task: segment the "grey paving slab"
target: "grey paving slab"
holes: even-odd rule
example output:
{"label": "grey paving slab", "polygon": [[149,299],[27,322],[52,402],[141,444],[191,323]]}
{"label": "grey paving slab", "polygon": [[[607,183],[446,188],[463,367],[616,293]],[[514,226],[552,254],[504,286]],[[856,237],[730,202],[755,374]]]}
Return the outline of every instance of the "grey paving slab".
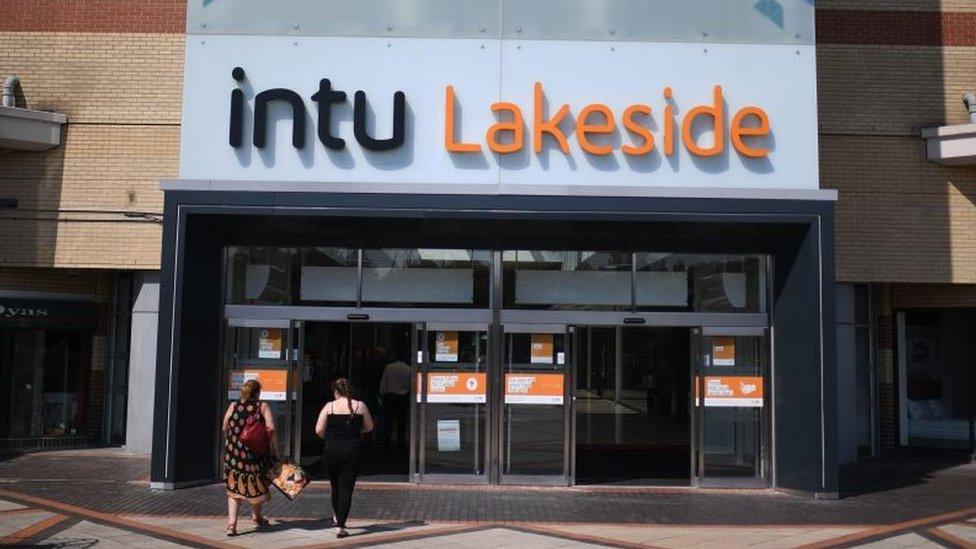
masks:
{"label": "grey paving slab", "polygon": [[0,500],[0,512],[12,510],[22,509],[26,508],[26,506],[13,502],[2,500]]}
{"label": "grey paving slab", "polygon": [[87,547],[89,543],[97,549],[120,549],[134,547],[149,549],[165,549],[186,547],[182,545],[144,535],[136,534],[120,528],[99,524],[87,521],[82,521],[77,524],[45,539],[40,545],[71,547]]}
{"label": "grey paving slab", "polygon": [[882,540],[859,545],[855,547],[871,549],[904,549],[927,548],[943,548],[940,544],[935,543],[915,533],[907,533]]}
{"label": "grey paving slab", "polygon": [[535,549],[552,549],[560,547],[593,548],[603,546],[587,543],[579,542],[558,537],[526,532],[504,528],[490,528],[488,529],[428,537],[416,540],[409,540],[384,544],[384,547],[409,549],[414,548],[443,547],[461,547],[475,549],[482,549],[520,547],[531,547]]}
{"label": "grey paving slab", "polygon": [[55,513],[51,513],[41,510],[29,512],[12,514],[0,515],[0,538],[6,537],[45,519],[52,517]]}
{"label": "grey paving slab", "polygon": [[940,529],[956,537],[967,541],[976,546],[976,527],[970,525],[960,524],[948,524],[940,527]]}

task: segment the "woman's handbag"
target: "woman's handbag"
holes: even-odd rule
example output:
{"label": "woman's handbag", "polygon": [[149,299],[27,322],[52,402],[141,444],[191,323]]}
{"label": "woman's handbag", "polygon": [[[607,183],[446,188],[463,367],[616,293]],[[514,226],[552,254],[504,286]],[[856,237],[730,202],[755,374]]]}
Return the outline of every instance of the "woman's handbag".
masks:
{"label": "woman's handbag", "polygon": [[298,496],[305,487],[309,484],[310,480],[302,467],[294,462],[277,460],[267,473],[267,477],[276,488],[287,498],[291,500]]}
{"label": "woman's handbag", "polygon": [[262,456],[268,452],[269,442],[269,438],[263,417],[260,414],[256,413],[248,417],[240,437],[241,442],[257,455]]}

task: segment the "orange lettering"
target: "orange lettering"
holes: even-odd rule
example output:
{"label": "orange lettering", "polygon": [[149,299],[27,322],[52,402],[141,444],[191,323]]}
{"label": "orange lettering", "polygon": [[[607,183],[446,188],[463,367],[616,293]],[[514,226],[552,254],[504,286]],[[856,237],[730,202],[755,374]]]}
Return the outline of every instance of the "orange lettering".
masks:
{"label": "orange lettering", "polygon": [[472,143],[455,142],[454,128],[455,124],[455,94],[453,86],[447,85],[445,95],[445,111],[446,115],[445,122],[445,148],[450,152],[479,152],[481,148],[480,144]]}
{"label": "orange lettering", "polygon": [[626,129],[643,141],[638,146],[626,145],[621,146],[622,153],[629,155],[643,155],[652,151],[654,147],[654,138],[652,133],[645,127],[637,123],[634,119],[635,115],[641,115],[650,116],[652,111],[651,107],[645,104],[635,104],[627,107],[623,114],[623,124]]}
{"label": "orange lettering", "polygon": [[[504,154],[509,153],[516,152],[522,148],[524,141],[524,133],[523,129],[524,123],[522,114],[520,108],[515,104],[508,102],[498,102],[491,105],[491,110],[496,113],[503,111],[509,111],[512,115],[512,120],[507,122],[500,121],[489,127],[486,133],[486,138],[489,149],[495,152]],[[500,133],[507,131],[512,132],[512,140],[508,143],[501,143],[498,138]]]}
{"label": "orange lettering", "polygon": [[664,87],[664,95],[666,102],[664,122],[664,151],[667,156],[674,155],[674,107],[672,104],[673,93],[671,87]]}
{"label": "orange lettering", "polygon": [[[721,86],[714,86],[714,105],[700,105],[692,108],[685,116],[682,125],[682,137],[684,144],[689,151],[696,156],[711,157],[722,153],[724,149],[724,101]],[[712,146],[707,148],[699,146],[692,135],[692,126],[697,116],[711,116],[714,133],[714,142]]]}
{"label": "orange lettering", "polygon": [[[731,140],[734,147],[738,152],[744,156],[752,158],[760,158],[768,155],[769,149],[764,147],[756,148],[748,146],[742,139],[744,137],[762,137],[768,135],[770,130],[769,120],[765,111],[758,107],[750,107],[741,108],[733,118],[731,132]],[[750,115],[756,117],[759,122],[759,126],[752,126],[748,127],[741,125],[746,117]]]}
{"label": "orange lettering", "polygon": [[540,153],[542,149],[542,138],[544,133],[548,133],[558,142],[560,150],[565,154],[569,154],[569,147],[564,133],[560,130],[558,126],[568,113],[569,108],[568,104],[563,104],[559,109],[556,114],[547,121],[543,121],[542,105],[543,101],[543,91],[541,83],[536,82],[534,86],[534,113],[533,136],[533,148],[536,153]]}
{"label": "orange lettering", "polygon": [[[577,118],[576,129],[577,137],[581,147],[586,152],[596,155],[608,155],[612,153],[613,148],[609,145],[596,145],[589,141],[588,134],[609,134],[615,132],[616,126],[611,109],[605,105],[601,104],[591,104],[584,107],[580,112]],[[605,121],[601,124],[588,124],[587,121],[590,115],[596,113],[602,114]]]}

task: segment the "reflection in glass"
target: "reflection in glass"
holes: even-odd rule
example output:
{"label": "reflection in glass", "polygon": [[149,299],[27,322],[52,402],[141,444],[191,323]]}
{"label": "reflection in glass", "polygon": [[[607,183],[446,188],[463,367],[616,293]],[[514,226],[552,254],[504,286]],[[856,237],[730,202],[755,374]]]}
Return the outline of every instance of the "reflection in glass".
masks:
{"label": "reflection in glass", "polygon": [[252,247],[227,247],[226,286],[226,304],[291,304],[291,294],[292,262],[298,250],[292,248],[250,246]]}
{"label": "reflection in glass", "polygon": [[302,261],[300,285],[300,300],[306,301],[324,302],[331,305],[355,305],[358,298],[358,250],[346,248],[312,247],[302,249]]}
{"label": "reflection in glass", "polygon": [[439,249],[405,248],[401,249],[363,249],[363,303],[372,306],[382,305],[411,306],[488,307],[489,251]]}
{"label": "reflection in glass", "polygon": [[629,308],[631,304],[631,266],[632,254],[622,252],[570,251],[507,251],[502,254],[505,283],[505,306],[515,308],[565,309],[581,305],[604,309],[617,310]]}
{"label": "reflection in glass", "polygon": [[[454,393],[461,402],[450,402],[451,398],[441,398],[439,402],[431,402],[430,381],[432,377],[469,373],[485,374],[487,346],[487,333],[482,331],[432,330],[427,333],[427,362],[424,373],[428,400],[422,403],[424,416],[425,440],[423,472],[427,474],[449,474],[484,475],[484,438],[486,431],[487,411],[486,407],[487,381],[484,376],[476,376],[479,384],[464,391],[460,388]],[[463,402],[467,399],[481,402]]]}
{"label": "reflection in glass", "polygon": [[[702,461],[705,477],[761,477],[761,430],[762,406],[747,406],[742,403],[730,404],[719,398],[709,403],[709,393],[703,388],[707,381],[702,380],[703,385],[698,391],[705,391],[704,405],[700,407],[702,435]],[[741,386],[739,378],[746,378],[745,385],[755,385],[754,378],[763,376],[762,361],[762,338],[754,336],[703,336],[702,373],[705,379],[719,377],[727,386]],[[763,395],[762,379],[757,390]],[[734,396],[748,396],[744,394]]]}
{"label": "reflection in glass", "polygon": [[91,337],[86,333],[31,329],[0,330],[0,437],[20,438],[80,435],[85,433],[85,399],[89,362],[85,352]]}
{"label": "reflection in glass", "polygon": [[565,407],[564,396],[567,364],[566,333],[511,333],[506,336],[505,393],[503,436],[504,460],[503,473],[507,475],[565,475]]}

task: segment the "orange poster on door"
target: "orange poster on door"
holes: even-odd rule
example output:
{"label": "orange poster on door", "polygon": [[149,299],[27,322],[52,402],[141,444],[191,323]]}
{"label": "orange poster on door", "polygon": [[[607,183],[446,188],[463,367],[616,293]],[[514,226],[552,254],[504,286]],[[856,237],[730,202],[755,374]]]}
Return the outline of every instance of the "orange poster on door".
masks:
{"label": "orange poster on door", "polygon": [[458,362],[458,331],[437,331],[435,341],[435,362]]}
{"label": "orange poster on door", "polygon": [[271,328],[266,329],[261,329],[259,335],[259,341],[258,358],[265,359],[282,359],[282,343],[283,337],[281,329]]}
{"label": "orange poster on door", "polygon": [[721,337],[712,337],[712,366],[735,366],[735,338],[730,336],[723,336]]}
{"label": "orange poster on door", "polygon": [[530,354],[530,362],[533,364],[553,364],[553,352],[554,348],[553,339],[553,334],[549,333],[531,333]]}
{"label": "orange poster on door", "polygon": [[705,376],[704,381],[704,406],[709,407],[762,407],[764,398],[763,378],[758,376]]}
{"label": "orange poster on door", "polygon": [[562,405],[564,401],[564,374],[521,373],[505,374],[505,395],[504,400],[506,404],[539,404]]}
{"label": "orange poster on door", "polygon": [[485,373],[467,372],[433,372],[427,374],[427,403],[486,403],[487,378]]}
{"label": "orange poster on door", "polygon": [[241,388],[246,381],[253,379],[257,380],[261,385],[261,399],[271,401],[282,401],[287,400],[287,370],[281,369],[265,369],[261,370],[239,370],[231,372],[228,395],[229,399],[239,399]]}

